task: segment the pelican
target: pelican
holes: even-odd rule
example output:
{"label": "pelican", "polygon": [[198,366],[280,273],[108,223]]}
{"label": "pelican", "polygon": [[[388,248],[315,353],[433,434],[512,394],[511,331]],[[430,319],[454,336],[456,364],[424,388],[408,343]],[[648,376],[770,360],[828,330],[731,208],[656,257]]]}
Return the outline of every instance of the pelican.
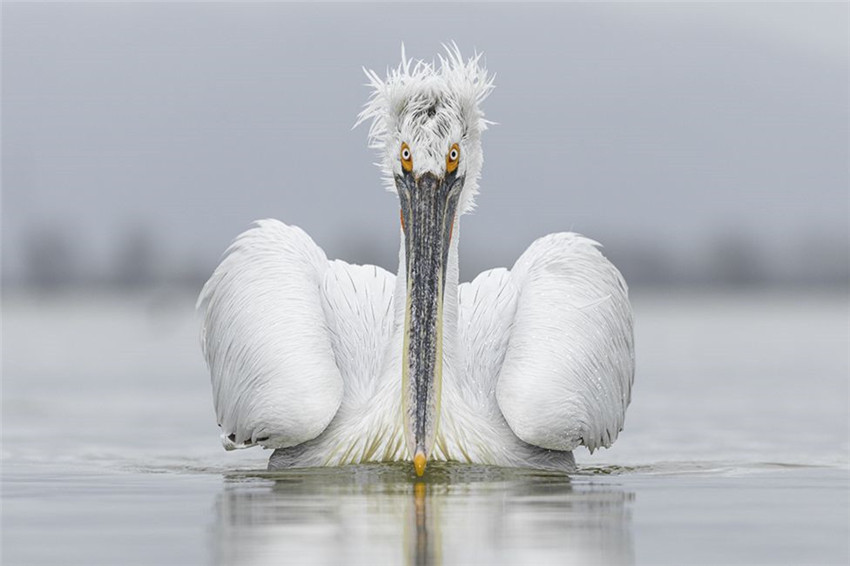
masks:
{"label": "pelican", "polygon": [[274,220],[261,220],[233,241],[197,299],[203,319],[201,345],[211,376],[215,410],[226,450],[259,446],[273,450],[268,469],[411,460],[419,477],[430,460],[574,471],[574,448],[610,447],[622,429],[634,375],[633,324],[627,286],[619,271],[600,253],[598,243],[572,232],[553,233],[534,241],[510,269],[498,268],[483,272],[471,282],[459,284],[458,255],[461,216],[473,208],[483,161],[480,137],[488,124],[480,107],[494,85],[478,54],[465,60],[455,44],[433,62],[403,60],[383,78],[366,70],[372,93],[356,123],[370,122],[369,143],[378,153],[385,184],[399,198],[399,266],[395,275],[379,267],[330,260],[303,230]]}

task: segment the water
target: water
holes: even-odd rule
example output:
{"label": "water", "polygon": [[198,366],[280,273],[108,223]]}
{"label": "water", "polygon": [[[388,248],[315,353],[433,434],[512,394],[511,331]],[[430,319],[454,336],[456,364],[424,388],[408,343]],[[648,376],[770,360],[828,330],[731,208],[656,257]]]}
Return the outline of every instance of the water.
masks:
{"label": "water", "polygon": [[190,296],[154,295],[56,298],[6,295],[3,307],[2,564],[398,564],[847,564],[850,559],[850,446],[848,391],[850,332],[847,295],[636,295],[638,376],[625,430],[612,450],[576,452],[580,472],[570,476],[533,471],[432,463],[420,482],[409,465],[374,465],[269,474],[263,471],[269,453],[256,450],[227,453],[220,449]]}

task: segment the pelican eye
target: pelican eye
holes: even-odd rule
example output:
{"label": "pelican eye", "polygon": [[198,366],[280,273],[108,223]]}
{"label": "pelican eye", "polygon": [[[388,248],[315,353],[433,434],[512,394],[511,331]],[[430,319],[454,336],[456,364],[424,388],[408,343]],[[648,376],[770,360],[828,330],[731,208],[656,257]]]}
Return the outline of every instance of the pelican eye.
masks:
{"label": "pelican eye", "polygon": [[460,152],[459,145],[456,143],[452,145],[452,146],[446,156],[446,171],[450,173],[454,172],[457,168],[459,162]]}
{"label": "pelican eye", "polygon": [[409,147],[406,143],[402,143],[400,154],[401,162],[403,169],[407,172],[411,172],[413,164],[412,163],[412,154]]}

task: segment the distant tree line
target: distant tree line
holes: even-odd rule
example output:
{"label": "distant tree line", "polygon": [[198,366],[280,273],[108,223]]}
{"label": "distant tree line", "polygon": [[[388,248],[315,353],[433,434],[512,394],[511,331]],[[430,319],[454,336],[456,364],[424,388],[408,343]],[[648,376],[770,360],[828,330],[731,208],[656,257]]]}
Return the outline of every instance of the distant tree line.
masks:
{"label": "distant tree line", "polygon": [[161,286],[176,287],[197,287],[205,280],[211,269],[199,258],[170,258],[154,239],[152,231],[140,226],[131,227],[116,239],[114,249],[105,265],[94,265],[81,241],[72,237],[66,228],[50,227],[33,230],[24,238],[22,274],[15,278],[4,272],[4,284],[45,292],[79,289],[84,287],[109,288],[130,290]]}
{"label": "distant tree line", "polygon": [[[846,238],[812,235],[798,240],[789,248],[771,247],[740,234],[725,234],[686,254],[678,253],[654,241],[619,240],[615,237],[606,238],[603,253],[617,265],[632,288],[655,287],[744,288],[817,286],[846,288],[850,279],[850,246]],[[22,273],[11,277],[4,272],[4,284],[39,291],[56,291],[86,287],[99,287],[131,290],[162,286],[198,289],[210,274],[218,258],[171,258],[153,236],[153,231],[136,225],[115,239],[114,249],[105,265],[92,265],[81,242],[65,229],[55,226],[33,229],[24,240]],[[374,241],[365,236],[353,239],[349,235],[329,251],[329,257],[340,256],[353,263],[375,263],[394,271],[397,261],[396,243]],[[461,252],[461,277],[467,281],[480,271],[495,266],[510,266],[515,258],[501,258],[498,250],[482,249],[472,250],[469,243]]]}

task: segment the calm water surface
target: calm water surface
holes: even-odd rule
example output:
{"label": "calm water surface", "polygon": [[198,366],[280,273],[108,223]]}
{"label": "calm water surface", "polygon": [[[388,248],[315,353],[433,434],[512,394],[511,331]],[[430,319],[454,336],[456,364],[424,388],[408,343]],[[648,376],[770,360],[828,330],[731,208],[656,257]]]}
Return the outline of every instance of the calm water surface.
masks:
{"label": "calm water surface", "polygon": [[268,452],[253,450],[231,453],[220,450],[190,297],[146,296],[66,299],[6,296],[3,303],[2,564],[334,564],[847,564],[850,560],[850,432],[848,428],[849,327],[847,297],[842,295],[636,296],[638,376],[625,430],[612,450],[576,453],[581,471],[570,476],[533,471],[432,463],[421,481],[407,464],[377,465],[264,473]]}

